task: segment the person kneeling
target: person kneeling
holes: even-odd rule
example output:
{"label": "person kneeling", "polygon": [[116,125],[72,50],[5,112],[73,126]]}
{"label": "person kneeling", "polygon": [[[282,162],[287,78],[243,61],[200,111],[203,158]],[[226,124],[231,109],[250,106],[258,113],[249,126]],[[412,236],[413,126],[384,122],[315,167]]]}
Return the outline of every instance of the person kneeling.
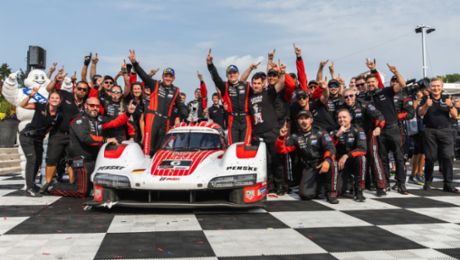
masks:
{"label": "person kneeling", "polygon": [[353,175],[353,181],[354,199],[359,202],[364,202],[365,198],[363,195],[363,191],[365,187],[366,157],[367,148],[366,139],[366,135],[363,129],[351,124],[351,117],[350,112],[346,109],[338,110],[338,123],[341,127],[334,133],[338,162],[338,168],[341,174],[343,182],[343,192],[346,188],[349,180]]}
{"label": "person kneeling", "polygon": [[334,161],[335,149],[332,139],[326,132],[317,128],[313,127],[313,118],[311,112],[303,110],[298,113],[297,118],[297,122],[299,126],[299,132],[291,135],[286,139],[288,130],[284,126],[280,131],[280,135],[276,141],[276,151],[281,154],[285,154],[296,151],[299,157],[299,161],[302,165],[302,174],[299,189],[299,194],[302,199],[307,200],[320,196],[324,187],[327,199],[332,204],[337,204],[337,169]]}

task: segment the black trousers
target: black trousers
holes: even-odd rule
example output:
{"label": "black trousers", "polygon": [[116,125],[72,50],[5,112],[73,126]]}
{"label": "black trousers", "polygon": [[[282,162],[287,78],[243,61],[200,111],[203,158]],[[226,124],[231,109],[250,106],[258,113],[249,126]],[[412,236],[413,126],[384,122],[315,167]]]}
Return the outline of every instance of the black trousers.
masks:
{"label": "black trousers", "polygon": [[316,164],[308,165],[303,167],[302,174],[299,186],[299,196],[305,199],[312,199],[321,193],[326,192],[329,196],[333,197],[337,197],[338,176],[337,167],[335,160],[331,165],[329,172],[320,174],[318,169],[316,169]]}
{"label": "black trousers", "polygon": [[49,165],[56,165],[60,162],[62,158],[65,158],[65,156],[68,152],[68,148],[70,140],[68,133],[60,132],[55,132],[57,133],[50,134],[49,138],[47,151],[46,158],[46,163]]}
{"label": "black trousers", "polygon": [[282,155],[276,153],[275,146],[275,142],[277,137],[278,129],[275,129],[272,131],[260,134],[254,134],[253,139],[259,139],[259,138],[263,139],[266,145],[267,151],[267,185],[269,190],[273,190],[273,189],[277,190],[282,189],[287,190],[287,179],[284,173],[284,168],[282,162]]}
{"label": "black trousers", "polygon": [[444,178],[444,187],[453,187],[452,180],[453,182],[453,166],[454,148],[453,132],[452,134],[453,129],[449,128],[437,129],[429,128],[425,128],[423,135],[424,135],[425,166],[425,178],[427,183],[431,183],[433,178],[434,165],[436,161],[439,161],[440,169],[442,169],[442,173]]}
{"label": "black trousers", "polygon": [[150,141],[150,148],[149,155],[152,156],[159,150],[164,140],[167,130],[167,125],[169,124],[169,120],[166,119],[161,117],[155,117],[153,122],[152,123],[151,130],[149,134],[151,135],[150,140],[144,140],[144,142],[146,142]]}
{"label": "black trousers", "polygon": [[389,157],[389,152],[393,153],[395,159],[396,169],[396,180],[398,184],[405,184],[406,178],[406,173],[404,167],[404,156],[402,152],[401,145],[401,135],[399,126],[396,124],[384,128],[379,138],[380,148],[380,155],[384,170],[387,183],[389,183],[390,176]]}
{"label": "black trousers", "polygon": [[366,166],[366,184],[371,185],[371,181],[377,188],[385,189],[386,185],[386,177],[384,168],[382,162],[380,153],[379,142],[378,137],[373,136],[371,131],[368,135],[367,143],[368,147],[367,158],[368,166]]}
{"label": "black trousers", "polygon": [[230,115],[228,118],[228,144],[230,145],[237,142],[242,142],[249,143],[252,135],[252,124],[250,116],[245,115],[243,116],[234,116]]}
{"label": "black trousers", "polygon": [[353,186],[355,191],[359,190],[363,190],[365,187],[365,177],[367,165],[367,158],[363,155],[364,156],[349,157],[346,162],[343,170],[342,170],[340,175],[342,179],[343,186],[342,193],[346,191],[347,186],[346,185],[351,178],[353,181]]}
{"label": "black trousers", "polygon": [[43,143],[44,137],[29,136],[21,132],[19,136],[19,140],[22,148],[24,152],[26,159],[25,178],[26,184],[26,188],[29,189],[34,188],[35,183],[35,179],[40,168],[42,162],[43,156]]}

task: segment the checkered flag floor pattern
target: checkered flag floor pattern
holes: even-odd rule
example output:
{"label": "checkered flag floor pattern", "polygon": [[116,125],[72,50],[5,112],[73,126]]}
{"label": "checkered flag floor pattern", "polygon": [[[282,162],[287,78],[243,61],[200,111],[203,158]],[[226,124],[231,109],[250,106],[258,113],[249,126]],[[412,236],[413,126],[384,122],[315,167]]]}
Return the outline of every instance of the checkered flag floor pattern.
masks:
{"label": "checkered flag floor pattern", "polygon": [[[386,197],[378,198],[370,192],[366,192],[367,200],[362,204],[349,199],[340,199],[340,204],[332,205],[322,200],[300,201],[294,193],[276,198],[269,198],[264,208],[245,210],[223,209],[195,210],[164,210],[120,209],[83,211],[83,200],[50,196],[35,198],[25,197],[23,186],[24,180],[18,175],[0,176],[0,259],[159,259],[164,258],[183,259],[187,258],[202,259],[455,259],[460,258],[460,195],[435,190],[428,192],[421,190],[421,186],[407,184],[411,195],[404,196],[390,191]],[[439,179],[435,184],[442,188],[442,183]],[[456,179],[456,186],[460,188],[460,180]]]}

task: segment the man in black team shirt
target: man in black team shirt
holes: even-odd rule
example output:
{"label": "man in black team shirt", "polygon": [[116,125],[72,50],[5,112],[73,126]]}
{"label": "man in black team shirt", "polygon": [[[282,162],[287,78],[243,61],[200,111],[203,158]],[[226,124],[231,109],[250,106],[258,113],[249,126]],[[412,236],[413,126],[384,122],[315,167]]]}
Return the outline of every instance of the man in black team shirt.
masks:
{"label": "man in black team shirt", "polygon": [[249,98],[249,102],[253,125],[253,135],[254,139],[263,139],[267,147],[267,166],[268,186],[269,192],[275,191],[279,195],[283,195],[287,190],[285,179],[283,175],[283,171],[279,156],[277,156],[275,149],[275,142],[281,126],[277,118],[275,103],[278,93],[284,89],[285,83],[285,67],[283,64],[280,68],[280,78],[276,84],[265,87],[266,81],[266,74],[262,72],[257,73],[251,78],[253,92]]}
{"label": "man in black team shirt", "polygon": [[[145,118],[144,153],[152,156],[159,148],[162,143],[165,136],[170,127],[170,121],[174,120],[179,124],[180,119],[184,119],[187,114],[187,110],[179,95],[180,93],[179,88],[173,85],[175,78],[175,71],[171,68],[166,68],[163,72],[162,81],[154,80],[142,69],[137,60],[134,50],[130,50],[129,58],[132,64],[134,69],[144,82],[146,88],[150,88],[151,92],[150,97],[150,101],[147,107],[145,107]],[[178,117],[174,118],[171,117],[174,106],[178,109]]]}
{"label": "man in black team shirt", "polygon": [[[70,147],[69,146],[70,139],[69,138],[69,126],[74,117],[84,110],[84,103],[89,90],[89,84],[83,81],[79,81],[76,85],[72,93],[62,90],[57,90],[61,97],[61,101],[59,109],[62,115],[62,120],[50,131],[46,160],[46,177],[45,184],[40,188],[40,193],[46,192],[50,185],[53,177],[55,174],[57,166],[61,159],[68,155]],[[56,79],[47,86],[47,91],[51,93],[51,92],[55,91],[56,83],[63,80],[63,72],[60,71],[56,77]],[[75,177],[72,168],[68,167],[69,182],[72,183],[75,181]]]}
{"label": "man in black team shirt", "polygon": [[243,82],[239,80],[239,69],[234,65],[228,66],[226,71],[227,81],[224,82],[219,75],[215,66],[213,63],[213,58],[210,48],[207,58],[207,63],[208,69],[215,84],[217,89],[219,90],[222,96],[223,100],[228,106],[228,143],[231,144],[237,142],[243,142],[248,143],[250,142],[252,130],[251,119],[249,115],[248,100],[252,90],[247,82]]}
{"label": "man in black team shirt", "polygon": [[222,129],[227,129],[226,114],[223,105],[220,104],[220,99],[218,93],[214,93],[212,96],[212,104],[208,109],[209,118],[222,127]]}
{"label": "man in black team shirt", "polygon": [[391,87],[379,89],[379,80],[377,74],[371,74],[366,77],[366,83],[368,88],[368,92],[365,99],[370,102],[383,114],[385,121],[385,125],[382,131],[379,139],[380,145],[380,154],[386,177],[387,185],[389,184],[390,171],[389,166],[389,151],[393,152],[395,158],[396,168],[396,186],[399,193],[404,194],[408,194],[405,184],[406,178],[406,173],[404,169],[404,159],[401,147],[401,137],[398,123],[398,119],[394,104],[394,95],[400,92],[405,85],[405,81],[401,74],[397,70],[395,66],[388,65],[391,72],[397,77],[399,84],[396,84]]}
{"label": "man in black team shirt", "polygon": [[454,142],[452,132],[457,130],[451,128],[451,123],[450,118],[457,118],[458,112],[454,105],[450,96],[443,94],[443,81],[440,79],[433,79],[430,83],[430,95],[424,97],[421,102],[418,108],[418,113],[423,118],[423,122],[425,127],[424,132],[424,144],[426,160],[425,163],[425,182],[424,189],[428,190],[432,189],[431,185],[433,178],[434,164],[438,159],[444,179],[444,185],[443,190],[447,192],[460,193],[453,184],[453,159],[454,155],[453,148]]}

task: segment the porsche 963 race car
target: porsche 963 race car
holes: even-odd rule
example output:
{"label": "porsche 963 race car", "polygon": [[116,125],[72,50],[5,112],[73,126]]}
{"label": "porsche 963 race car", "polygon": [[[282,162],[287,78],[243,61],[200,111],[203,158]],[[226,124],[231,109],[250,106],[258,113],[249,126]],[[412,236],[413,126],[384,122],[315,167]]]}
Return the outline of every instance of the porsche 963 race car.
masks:
{"label": "porsche 963 race car", "polygon": [[169,131],[163,144],[153,157],[146,156],[138,144],[133,142],[125,142],[119,145],[107,144],[101,147],[97,159],[95,169],[91,176],[94,187],[94,198],[86,205],[109,207],[115,206],[146,207],[160,208],[169,207],[187,208],[192,207],[249,207],[260,206],[267,194],[266,175],[266,144],[261,141],[256,145],[248,146],[243,143],[237,143],[227,146],[224,133],[218,125],[206,122],[193,125],[184,124]]}

